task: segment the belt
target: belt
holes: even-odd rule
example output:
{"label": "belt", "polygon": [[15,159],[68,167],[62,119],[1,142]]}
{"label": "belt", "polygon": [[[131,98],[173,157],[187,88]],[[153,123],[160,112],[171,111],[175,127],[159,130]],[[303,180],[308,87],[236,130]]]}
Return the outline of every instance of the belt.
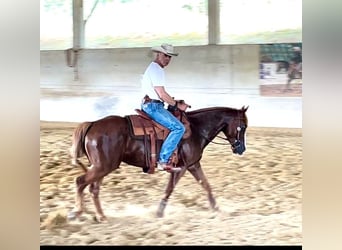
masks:
{"label": "belt", "polygon": [[162,101],[154,99],[151,99],[151,102],[154,103],[164,103]]}
{"label": "belt", "polygon": [[143,104],[150,103],[164,103],[162,101],[155,99],[150,99],[149,97],[145,97],[143,100]]}

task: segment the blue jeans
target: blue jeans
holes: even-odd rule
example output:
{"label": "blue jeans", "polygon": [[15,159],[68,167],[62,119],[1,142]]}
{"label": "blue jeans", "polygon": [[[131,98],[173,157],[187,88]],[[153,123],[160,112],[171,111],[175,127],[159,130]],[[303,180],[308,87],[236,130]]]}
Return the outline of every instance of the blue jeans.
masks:
{"label": "blue jeans", "polygon": [[141,109],[147,113],[151,119],[152,119],[170,130],[169,134],[163,143],[160,151],[159,160],[160,163],[167,163],[169,160],[172,154],[177,147],[185,132],[185,128],[183,124],[172,114],[164,108],[164,103],[147,103],[141,105]]}

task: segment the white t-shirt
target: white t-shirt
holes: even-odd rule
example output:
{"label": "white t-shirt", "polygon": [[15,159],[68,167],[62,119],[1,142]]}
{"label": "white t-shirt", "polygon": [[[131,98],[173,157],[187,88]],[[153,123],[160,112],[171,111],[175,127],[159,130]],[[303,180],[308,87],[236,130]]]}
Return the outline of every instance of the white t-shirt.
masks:
{"label": "white t-shirt", "polygon": [[158,64],[154,62],[151,62],[150,64],[145,71],[145,72],[142,77],[141,82],[141,88],[142,94],[143,96],[148,95],[151,99],[155,99],[160,100],[160,99],[158,95],[154,89],[154,86],[165,86],[165,73],[163,68]]}

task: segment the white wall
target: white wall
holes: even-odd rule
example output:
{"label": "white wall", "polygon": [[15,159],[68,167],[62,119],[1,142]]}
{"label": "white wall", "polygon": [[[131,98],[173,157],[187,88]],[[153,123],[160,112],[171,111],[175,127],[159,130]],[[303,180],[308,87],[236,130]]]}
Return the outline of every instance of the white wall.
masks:
{"label": "white wall", "polygon": [[[264,97],[259,95],[259,45],[211,45],[207,46],[179,47],[176,48],[180,55],[173,58],[166,70],[169,93],[177,99],[183,99],[193,106],[191,110],[213,106],[227,106],[240,108],[244,105],[249,107],[248,114],[250,126],[281,127],[301,127],[301,97],[293,98]],[[40,119],[51,121],[70,121],[79,122],[87,120],[95,120],[102,117],[113,114],[125,115],[135,113],[134,109],[140,108],[141,95],[140,90],[140,76],[153,58],[149,48],[133,48],[131,49],[105,49],[83,50],[80,55],[79,68],[79,80],[74,81],[74,68],[67,67],[65,51],[41,51],[41,78]],[[62,92],[52,96],[46,95],[47,90],[61,90]],[[65,92],[71,93],[65,96]]]}
{"label": "white wall", "polygon": [[[178,89],[184,89],[190,91],[204,91],[221,93],[244,92],[255,94],[259,93],[259,45],[208,45],[206,46],[196,46],[176,47],[176,51],[180,53],[178,57],[173,57],[171,62],[166,69],[166,73],[168,88]],[[79,79],[75,80],[74,68],[67,66],[65,51],[41,51],[41,75],[40,84],[41,88],[58,89],[68,90],[77,88],[81,89],[105,91],[111,91],[118,87],[130,89],[135,89],[140,86],[140,77],[149,63],[152,59],[152,54],[149,48],[130,48],[124,49],[119,48],[115,49],[85,49],[80,52],[78,73]]]}

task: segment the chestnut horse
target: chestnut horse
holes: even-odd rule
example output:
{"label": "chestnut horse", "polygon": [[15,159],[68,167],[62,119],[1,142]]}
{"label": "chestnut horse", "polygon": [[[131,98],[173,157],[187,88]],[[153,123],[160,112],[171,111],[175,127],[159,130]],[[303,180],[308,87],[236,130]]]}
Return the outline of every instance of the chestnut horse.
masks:
{"label": "chestnut horse", "polygon": [[[76,178],[76,205],[74,210],[69,213],[68,218],[73,219],[79,216],[83,210],[83,190],[89,185],[89,190],[92,194],[93,201],[96,209],[96,218],[101,221],[106,219],[101,206],[99,196],[100,186],[103,178],[111,172],[119,167],[121,162],[138,167],[145,168],[145,145],[144,140],[139,140],[131,136],[130,131],[130,125],[127,117],[117,116],[112,115],[92,122],[83,122],[76,128],[73,134],[73,144],[71,148],[72,162],[75,165],[81,166],[86,173]],[[201,167],[200,161],[204,150],[209,143],[221,132],[226,136],[221,138],[229,142],[233,153],[242,155],[245,150],[245,134],[247,127],[247,119],[246,112],[248,108],[243,106],[241,109],[237,109],[226,107],[213,107],[184,112],[190,123],[191,133],[190,137],[181,140],[178,149],[178,155],[179,159],[177,165],[183,169],[180,172],[170,173],[169,181],[164,196],[161,201],[157,211],[157,216],[162,218],[168,200],[179,180],[184,174],[188,170],[207,192],[209,202],[212,209],[217,210],[218,208],[210,186]],[[89,168],[83,165],[78,158],[86,154],[91,166]]]}

